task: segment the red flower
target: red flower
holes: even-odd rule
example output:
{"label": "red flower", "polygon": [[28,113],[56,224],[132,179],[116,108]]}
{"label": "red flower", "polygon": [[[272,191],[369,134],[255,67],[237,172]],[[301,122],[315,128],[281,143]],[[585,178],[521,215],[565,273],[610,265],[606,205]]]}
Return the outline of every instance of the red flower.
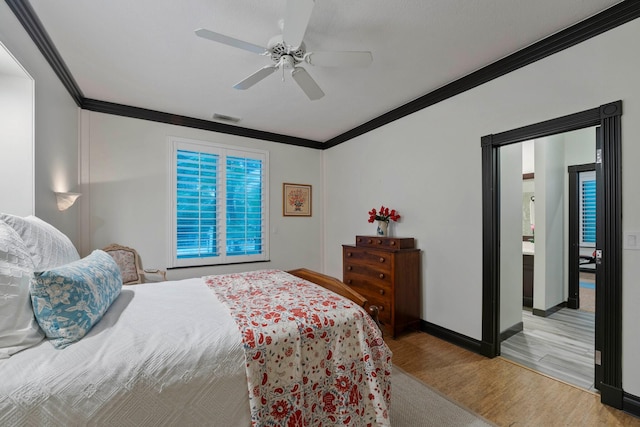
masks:
{"label": "red flower", "polygon": [[334,405],[335,396],[333,394],[329,393],[325,393],[322,399],[322,400],[324,404],[324,411],[326,412],[333,413],[337,410],[336,405]]}
{"label": "red flower", "polygon": [[388,222],[390,220],[394,221],[398,221],[401,217],[395,209],[391,210],[387,207],[381,206],[379,213],[375,208],[368,212],[369,216],[368,223],[372,223],[377,220],[380,221],[384,221]]}
{"label": "red flower", "polygon": [[289,410],[289,409],[288,405],[286,401],[281,400],[272,405],[271,415],[275,418],[278,419],[282,419],[288,414]]}
{"label": "red flower", "polygon": [[357,385],[354,384],[350,392],[349,397],[349,404],[352,405],[358,405],[360,401],[361,399],[362,401],[362,396],[358,389]]}
{"label": "red flower", "polygon": [[373,223],[375,221],[377,214],[376,209],[372,209],[372,210],[368,212],[369,216],[370,216],[368,222]]}
{"label": "red flower", "polygon": [[287,422],[287,427],[303,427],[304,425],[304,421],[303,419],[301,410],[298,410],[293,413]]}
{"label": "red flower", "polygon": [[253,330],[251,329],[246,329],[244,335],[244,341],[246,345],[254,349],[256,345]]}
{"label": "red flower", "polygon": [[341,376],[336,379],[335,387],[341,392],[344,392],[349,391],[350,385],[351,387],[351,383],[348,377],[344,376]]}

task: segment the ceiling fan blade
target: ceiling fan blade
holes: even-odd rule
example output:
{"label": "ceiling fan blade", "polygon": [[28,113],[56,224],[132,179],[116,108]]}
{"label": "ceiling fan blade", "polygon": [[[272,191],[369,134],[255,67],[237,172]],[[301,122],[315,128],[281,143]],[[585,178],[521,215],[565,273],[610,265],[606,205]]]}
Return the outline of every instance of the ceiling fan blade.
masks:
{"label": "ceiling fan blade", "polygon": [[315,0],[288,0],[287,3],[283,26],[283,39],[285,43],[296,49],[302,44],[303,38],[307,28],[314,5]]}
{"label": "ceiling fan blade", "polygon": [[292,70],[291,74],[293,78],[300,87],[303,90],[310,100],[316,100],[321,98],[324,96],[324,92],[321,89],[303,67],[297,67]]}
{"label": "ceiling fan blade", "polygon": [[270,75],[279,68],[275,65],[269,65],[259,69],[259,70],[233,86],[235,89],[244,90],[249,88]]}
{"label": "ceiling fan blade", "polygon": [[310,64],[315,66],[336,67],[366,67],[370,65],[373,59],[371,52],[365,51],[346,51],[342,52],[310,52],[305,55],[305,61]]}
{"label": "ceiling fan blade", "polygon": [[267,52],[267,49],[263,47],[247,42],[240,40],[218,33],[205,29],[196,29],[195,34],[200,37],[220,43],[252,52],[259,54],[263,54]]}

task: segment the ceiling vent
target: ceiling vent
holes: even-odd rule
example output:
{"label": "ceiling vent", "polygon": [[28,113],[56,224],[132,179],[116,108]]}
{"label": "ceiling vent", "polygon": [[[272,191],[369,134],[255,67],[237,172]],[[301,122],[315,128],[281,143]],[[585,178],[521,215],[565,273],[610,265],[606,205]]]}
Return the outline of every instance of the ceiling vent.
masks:
{"label": "ceiling vent", "polygon": [[220,114],[216,113],[213,114],[213,119],[216,120],[230,122],[234,123],[238,123],[241,119],[236,117]]}

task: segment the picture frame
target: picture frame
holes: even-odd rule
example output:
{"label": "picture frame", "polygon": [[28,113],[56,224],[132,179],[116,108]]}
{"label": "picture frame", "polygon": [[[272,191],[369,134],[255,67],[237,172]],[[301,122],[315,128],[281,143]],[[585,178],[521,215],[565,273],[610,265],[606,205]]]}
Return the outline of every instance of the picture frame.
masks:
{"label": "picture frame", "polygon": [[312,186],[305,184],[283,183],[283,216],[305,216],[309,217],[312,216]]}

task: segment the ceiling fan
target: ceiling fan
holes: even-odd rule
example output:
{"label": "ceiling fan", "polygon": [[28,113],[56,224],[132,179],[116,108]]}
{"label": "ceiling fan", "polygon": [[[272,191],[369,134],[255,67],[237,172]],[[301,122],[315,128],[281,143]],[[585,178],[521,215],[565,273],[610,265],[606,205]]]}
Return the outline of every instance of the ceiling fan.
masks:
{"label": "ceiling fan", "polygon": [[290,70],[294,80],[298,85],[311,100],[318,100],[325,94],[301,64],[305,63],[314,66],[337,67],[367,67],[372,61],[372,54],[368,51],[307,52],[303,39],[316,0],[288,0],[286,6],[285,17],[282,23],[282,34],[272,37],[269,41],[266,48],[205,29],[194,30],[197,36],[251,52],[271,57],[273,64],[265,66],[236,84],[234,88],[244,90],[249,88],[259,82],[279,69]]}

